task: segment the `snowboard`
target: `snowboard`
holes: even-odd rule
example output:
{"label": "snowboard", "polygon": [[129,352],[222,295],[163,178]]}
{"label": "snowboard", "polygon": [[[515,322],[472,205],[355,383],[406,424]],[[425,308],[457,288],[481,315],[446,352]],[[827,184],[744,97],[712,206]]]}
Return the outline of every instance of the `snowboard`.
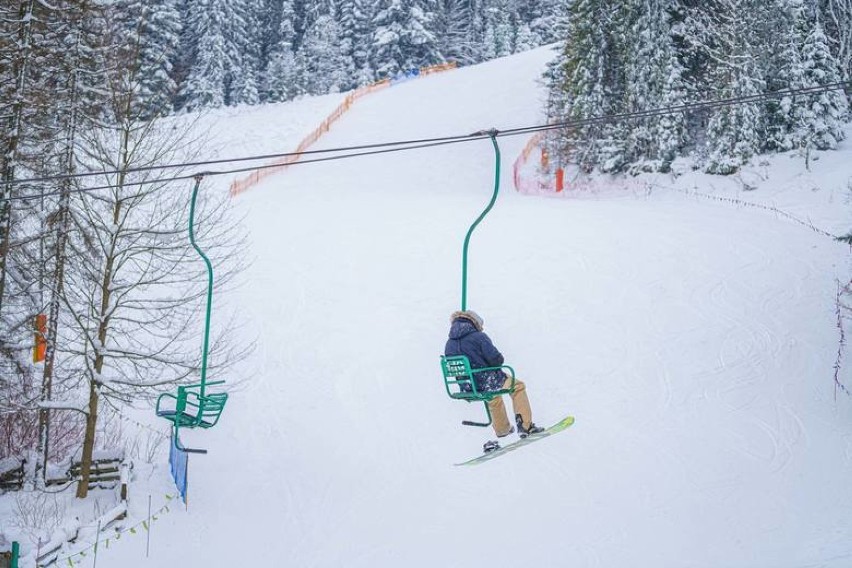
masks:
{"label": "snowboard", "polygon": [[574,422],[574,416],[568,416],[542,432],[518,440],[491,452],[489,452],[464,462],[453,464],[456,466],[467,466],[476,465],[496,458],[510,452],[564,430],[571,426]]}

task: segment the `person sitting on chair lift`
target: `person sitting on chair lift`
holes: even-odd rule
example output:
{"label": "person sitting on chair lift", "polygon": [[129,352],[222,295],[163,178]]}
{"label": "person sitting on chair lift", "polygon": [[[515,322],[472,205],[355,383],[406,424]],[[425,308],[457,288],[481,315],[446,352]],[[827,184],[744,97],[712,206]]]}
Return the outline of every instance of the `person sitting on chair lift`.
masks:
{"label": "person sitting on chair lift", "polygon": [[[455,311],[451,316],[451,326],[448,340],[445,347],[445,356],[466,355],[472,368],[498,367],[504,364],[504,358],[483,330],[484,320],[473,310]],[[514,384],[514,390],[511,395],[516,427],[521,438],[544,431],[532,422],[532,412],[524,383],[516,378]],[[507,436],[516,430],[508,419],[505,404],[501,396],[497,396],[487,403],[493,418],[492,426],[498,439]],[[496,391],[510,388],[511,380],[502,370],[493,370],[473,374],[476,387],[480,392]],[[486,453],[498,449],[500,444],[496,441],[488,441],[483,448]]]}

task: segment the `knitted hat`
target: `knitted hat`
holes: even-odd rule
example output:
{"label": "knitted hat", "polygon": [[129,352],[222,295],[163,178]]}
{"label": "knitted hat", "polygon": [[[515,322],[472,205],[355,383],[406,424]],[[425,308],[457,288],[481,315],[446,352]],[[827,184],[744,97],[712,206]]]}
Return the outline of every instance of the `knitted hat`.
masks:
{"label": "knitted hat", "polygon": [[458,311],[454,312],[451,316],[451,322],[457,319],[465,319],[473,323],[478,331],[483,331],[484,319],[475,312],[471,310],[467,310],[465,311]]}

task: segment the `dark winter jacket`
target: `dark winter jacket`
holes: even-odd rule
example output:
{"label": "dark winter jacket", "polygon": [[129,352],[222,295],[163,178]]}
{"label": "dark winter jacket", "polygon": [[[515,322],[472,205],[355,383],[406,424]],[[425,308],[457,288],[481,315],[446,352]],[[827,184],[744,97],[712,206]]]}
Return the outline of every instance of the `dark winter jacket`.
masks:
{"label": "dark winter jacket", "polygon": [[[504,358],[484,332],[478,331],[472,322],[463,318],[457,318],[452,323],[445,349],[445,356],[467,355],[473,369],[487,367],[496,367],[504,364]],[[506,378],[505,372],[499,370],[478,373],[474,373],[474,380],[479,391],[492,391],[501,389]]]}

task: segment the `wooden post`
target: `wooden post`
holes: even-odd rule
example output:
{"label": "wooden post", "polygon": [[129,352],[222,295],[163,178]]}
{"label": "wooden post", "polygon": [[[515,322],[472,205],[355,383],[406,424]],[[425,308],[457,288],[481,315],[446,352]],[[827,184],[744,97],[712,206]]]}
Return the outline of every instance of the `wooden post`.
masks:
{"label": "wooden post", "polygon": [[120,466],[120,499],[125,502],[127,501],[128,495],[129,469],[129,465],[127,461],[123,461]]}
{"label": "wooden post", "polygon": [[146,558],[149,558],[150,546],[151,520],[151,505],[152,497],[149,493],[148,506],[148,512],[146,538],[147,538],[146,543]]}
{"label": "wooden post", "polygon": [[98,551],[99,540],[101,529],[101,520],[98,520],[96,536],[96,540],[94,548],[93,568],[96,568]]}

